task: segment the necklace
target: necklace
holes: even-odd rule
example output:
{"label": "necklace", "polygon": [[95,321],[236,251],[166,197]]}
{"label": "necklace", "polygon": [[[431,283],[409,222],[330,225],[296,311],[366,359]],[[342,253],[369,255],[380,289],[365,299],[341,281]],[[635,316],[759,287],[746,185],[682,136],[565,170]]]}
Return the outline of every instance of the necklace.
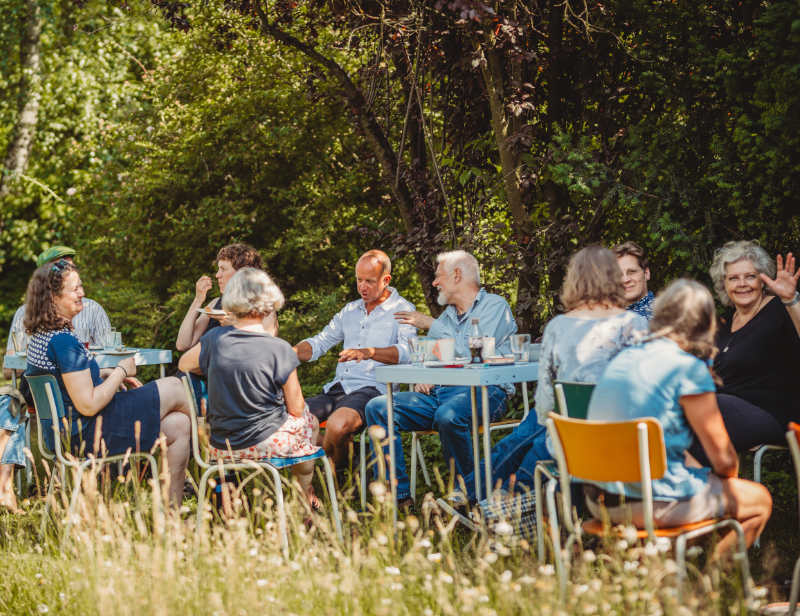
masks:
{"label": "necklace", "polygon": [[[756,308],[746,321],[739,326],[735,331],[731,331],[731,336],[729,340],[727,345],[721,350],[721,354],[727,352],[730,348],[733,341],[734,336],[748,323],[760,312],[763,303],[766,296],[762,296]],[[736,318],[736,316],[741,314],[736,310],[731,320],[731,324],[733,327],[733,322]],[[744,317],[740,317],[740,319]]]}

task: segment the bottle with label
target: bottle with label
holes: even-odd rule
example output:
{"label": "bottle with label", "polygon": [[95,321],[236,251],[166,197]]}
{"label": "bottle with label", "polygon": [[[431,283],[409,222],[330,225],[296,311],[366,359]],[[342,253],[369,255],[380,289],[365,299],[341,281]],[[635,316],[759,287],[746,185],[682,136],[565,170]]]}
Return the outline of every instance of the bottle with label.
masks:
{"label": "bottle with label", "polygon": [[469,339],[469,345],[471,357],[471,363],[483,363],[483,338],[480,331],[479,322],[479,318],[471,318],[471,327]]}

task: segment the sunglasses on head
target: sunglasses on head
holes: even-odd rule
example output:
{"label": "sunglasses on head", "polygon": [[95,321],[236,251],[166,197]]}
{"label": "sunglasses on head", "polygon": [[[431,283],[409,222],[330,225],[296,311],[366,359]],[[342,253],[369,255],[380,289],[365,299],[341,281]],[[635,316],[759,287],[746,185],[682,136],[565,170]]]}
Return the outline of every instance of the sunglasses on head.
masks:
{"label": "sunglasses on head", "polygon": [[61,272],[71,264],[65,259],[60,259],[53,263],[50,270],[52,274],[52,272]]}

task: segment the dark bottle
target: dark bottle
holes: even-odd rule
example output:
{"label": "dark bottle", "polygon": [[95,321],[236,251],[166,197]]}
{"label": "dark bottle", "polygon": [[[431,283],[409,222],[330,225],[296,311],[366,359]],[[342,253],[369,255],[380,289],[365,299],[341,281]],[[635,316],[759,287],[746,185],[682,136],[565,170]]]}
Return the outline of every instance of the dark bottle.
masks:
{"label": "dark bottle", "polygon": [[483,361],[482,353],[483,349],[483,338],[480,331],[478,318],[471,318],[471,327],[469,339],[469,345],[471,357],[471,363],[482,363]]}

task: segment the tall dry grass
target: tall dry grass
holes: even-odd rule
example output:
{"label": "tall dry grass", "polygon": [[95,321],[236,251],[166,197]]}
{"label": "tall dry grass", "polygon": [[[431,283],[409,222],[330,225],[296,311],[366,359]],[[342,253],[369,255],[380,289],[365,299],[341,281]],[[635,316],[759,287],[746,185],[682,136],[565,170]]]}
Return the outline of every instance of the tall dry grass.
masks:
{"label": "tall dry grass", "polygon": [[26,515],[0,517],[0,614],[243,614],[481,614],[682,614],[746,612],[736,571],[712,567],[694,570],[680,602],[675,591],[676,565],[667,551],[621,539],[575,556],[566,597],[561,601],[553,565],[539,566],[533,546],[521,538],[471,534],[437,513],[429,495],[418,516],[403,517],[394,531],[384,484],[373,484],[369,512],[355,512],[353,493],[340,495],[346,541],[340,543],[327,516],[315,515],[310,529],[304,522],[309,513],[296,493],[288,500],[291,557],[282,558],[270,487],[255,478],[233,495],[237,514],[225,522],[207,505],[205,529],[196,529],[191,501],[179,511],[162,514],[135,471],[123,477],[108,476],[99,486],[87,480],[69,538],[64,533],[68,492],[60,486],[53,501],[53,518],[43,536],[38,532],[44,505],[40,501],[29,503]]}

